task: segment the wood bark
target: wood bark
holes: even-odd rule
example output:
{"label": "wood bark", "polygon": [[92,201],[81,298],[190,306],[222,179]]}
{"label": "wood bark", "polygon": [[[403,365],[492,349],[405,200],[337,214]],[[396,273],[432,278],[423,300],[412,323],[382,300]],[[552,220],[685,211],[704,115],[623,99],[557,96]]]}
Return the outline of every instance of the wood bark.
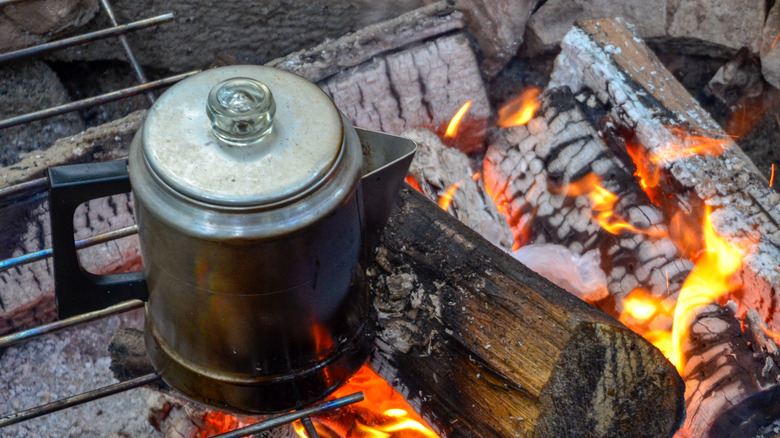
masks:
{"label": "wood bark", "polygon": [[664,67],[642,40],[618,19],[580,21],[563,40],[561,53],[552,75],[550,86],[567,86],[576,92],[586,87],[593,90],[599,100],[610,108],[609,114],[617,123],[629,129],[649,156],[667,150],[672,145],[690,146],[695,142],[680,135],[681,130],[721,140],[723,152],[718,155],[691,155],[658,166],[647,161],[643,164],[652,170],[660,170],[658,189],[665,216],[678,211],[698,221],[705,203],[715,207],[713,219],[717,233],[726,238],[753,242],[743,260],[744,268],[740,273],[743,287],[734,297],[739,305],[738,315],[743,318],[748,309],[755,309],[773,329],[778,330],[780,325],[774,311],[780,303],[780,272],[777,268],[780,251],[780,194],[774,192],[749,159]]}
{"label": "wood bark", "polygon": [[674,370],[657,349],[620,324],[538,276],[409,188],[401,191],[397,212],[391,217],[369,276],[381,329],[370,365],[395,387],[442,436],[643,436],[670,436],[682,420],[681,383]]}
{"label": "wood bark", "polygon": [[430,38],[439,36],[464,27],[463,14],[446,2],[440,1],[377,24],[366,27],[355,32],[333,40],[327,40],[313,47],[298,51],[271,61],[265,65],[295,73],[313,82],[320,82],[348,68],[356,66],[368,61],[377,56],[395,52],[400,48]]}
{"label": "wood bark", "polygon": [[[526,244],[548,244],[563,245],[576,254],[585,255],[592,251],[596,252],[606,276],[607,290],[601,295],[593,294],[586,299],[616,317],[622,315],[624,300],[637,288],[642,288],[648,294],[673,306],[681,286],[693,265],[683,259],[672,241],[662,213],[648,199],[619,155],[625,145],[607,134],[610,126],[594,126],[604,120],[590,94],[584,92],[575,97],[567,88],[554,88],[546,91],[541,97],[541,107],[529,124],[501,130],[490,143],[484,162],[484,177],[487,190],[503,205],[518,240]],[[590,174],[598,175],[603,187],[619,197],[613,213],[640,231],[620,230],[616,235],[606,231],[599,223],[588,191],[578,192],[568,187],[582,181]],[[668,314],[659,313],[647,321],[633,321],[632,327],[639,331],[671,329],[671,319]],[[610,138],[618,143],[610,146],[606,143]]]}
{"label": "wood bark", "polygon": [[369,283],[379,320],[379,333],[370,366],[395,387],[442,437],[579,436],[671,436],[683,420],[683,384],[673,367],[656,348],[618,322],[536,275],[416,192],[406,186],[386,228],[373,265],[368,270]]}

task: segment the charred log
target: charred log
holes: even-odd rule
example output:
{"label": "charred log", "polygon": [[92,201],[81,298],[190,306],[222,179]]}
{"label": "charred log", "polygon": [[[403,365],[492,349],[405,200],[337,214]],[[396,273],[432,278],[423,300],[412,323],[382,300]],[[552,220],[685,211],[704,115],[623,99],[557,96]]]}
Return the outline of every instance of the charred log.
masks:
{"label": "charred log", "polygon": [[780,404],[776,403],[780,395],[780,374],[777,345],[764,333],[761,321],[755,312],[751,312],[743,330],[732,309],[712,304],[699,312],[690,328],[690,335],[683,348],[688,361],[683,374],[686,384],[686,399],[688,415],[685,426],[691,436],[712,437],[742,436],[747,437],[755,436],[760,429],[780,419]]}
{"label": "charred log", "polygon": [[[485,161],[485,183],[488,191],[502,204],[515,231],[515,239],[527,244],[547,244],[562,245],[582,257],[594,251],[606,276],[606,291],[595,291],[582,297],[616,317],[623,313],[623,300],[637,288],[642,288],[650,296],[673,303],[692,266],[689,261],[683,259],[672,241],[662,213],[652,205],[617,152],[604,141],[606,127],[600,132],[594,127],[595,121],[588,106],[596,100],[586,92],[575,97],[567,88],[553,88],[541,95],[541,108],[527,125],[517,126],[500,131],[488,148]],[[582,183],[590,175],[597,176],[601,186],[618,197],[611,213],[635,229],[622,228],[609,233],[600,223],[587,190],[569,188]],[[659,314],[644,324],[655,330],[671,329],[671,320],[668,315]]]}

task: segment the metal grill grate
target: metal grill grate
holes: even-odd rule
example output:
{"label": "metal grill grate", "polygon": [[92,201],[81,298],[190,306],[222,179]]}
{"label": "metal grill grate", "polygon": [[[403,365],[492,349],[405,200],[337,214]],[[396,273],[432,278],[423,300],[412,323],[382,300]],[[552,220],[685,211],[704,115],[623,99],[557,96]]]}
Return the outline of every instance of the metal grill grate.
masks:
{"label": "metal grill grate", "polygon": [[[154,89],[169,86],[200,71],[193,71],[149,82],[125,35],[129,32],[171,22],[175,16],[169,13],[120,25],[108,0],[100,0],[101,9],[109,17],[112,27],[1,54],[0,63],[25,57],[33,56],[109,37],[117,37],[138,81],[138,85],[18,116],[0,120],[0,129],[6,128],[92,107],[144,93],[151,105],[155,100]],[[26,410],[0,417],[0,428],[8,426],[159,381],[161,376],[154,373],[69,397]],[[363,393],[357,393],[348,396],[319,403],[303,409],[274,417],[215,437],[223,438],[247,436],[300,420],[310,438],[318,437],[310,416],[342,407],[363,400]],[[0,349],[43,335],[81,324],[143,307],[144,303],[136,299],[114,305],[102,310],[90,312],[0,337]],[[0,207],[18,200],[45,194],[49,188],[46,177],[0,189]],[[137,233],[137,226],[130,226],[76,242],[76,249],[85,248]],[[53,255],[53,249],[45,249],[0,261],[0,271],[45,259]],[[0,0],[0,7],[23,2],[28,0]]]}

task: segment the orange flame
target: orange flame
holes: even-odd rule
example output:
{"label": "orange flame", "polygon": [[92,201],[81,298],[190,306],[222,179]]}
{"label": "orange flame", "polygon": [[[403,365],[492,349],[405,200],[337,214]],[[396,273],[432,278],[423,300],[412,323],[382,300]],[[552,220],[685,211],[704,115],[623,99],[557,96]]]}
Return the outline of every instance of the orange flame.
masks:
{"label": "orange flame", "polygon": [[[438,437],[411,408],[399,393],[394,390],[379,376],[365,365],[343,386],[330,397],[342,397],[361,390],[364,394],[364,401],[333,411],[312,417],[316,430],[322,438],[434,438]],[[300,421],[293,424],[300,438],[308,438]]]}
{"label": "orange flame", "polygon": [[717,235],[712,224],[710,207],[706,205],[706,213],[703,226],[704,242],[705,248],[681,289],[675,309],[670,360],[682,375],[685,365],[685,359],[683,353],[683,342],[688,336],[689,329],[698,310],[703,307],[713,302],[719,297],[736,289],[740,283],[731,277],[741,266],[741,258],[744,245],[737,245],[722,238]]}
{"label": "orange flame", "polygon": [[504,128],[508,128],[514,126],[523,125],[529,122],[540,105],[540,103],[537,99],[541,92],[540,88],[530,88],[525,90],[520,94],[512,99],[499,109],[497,125]]}
{"label": "orange flame", "polygon": [[445,193],[439,197],[438,204],[443,210],[447,211],[449,208],[452,201],[454,195],[460,185],[462,181],[458,181],[447,189]]}
{"label": "orange flame", "polygon": [[680,128],[668,127],[672,130],[682,134],[679,142],[670,143],[651,154],[649,158],[652,163],[658,165],[669,163],[684,158],[696,155],[701,155],[718,156],[723,153],[729,144],[729,140],[725,138],[713,138],[695,135],[685,134]]}
{"label": "orange flame", "polygon": [[624,231],[636,233],[641,233],[657,237],[662,237],[667,236],[665,232],[653,229],[639,229],[635,227],[618,215],[614,213],[614,207],[618,200],[618,196],[605,189],[601,184],[601,178],[594,173],[590,173],[583,178],[560,189],[553,190],[554,192],[565,193],[570,196],[580,196],[588,194],[592,204],[592,209],[598,213],[595,219],[601,227],[609,233],[617,235]]}
{"label": "orange flame", "polygon": [[[691,134],[678,127],[666,126],[671,130],[676,133],[678,137],[677,141],[668,144],[651,154],[640,145],[630,143],[626,145],[627,151],[637,169],[634,174],[639,180],[640,185],[655,205],[660,205],[660,194],[657,189],[661,178],[662,165],[687,157],[695,155],[704,155],[717,156],[723,153],[729,146],[729,138],[714,138]],[[713,135],[720,136],[721,134],[704,132]]]}
{"label": "orange flame", "polygon": [[451,120],[445,132],[445,137],[451,138],[456,136],[461,121],[469,109],[473,101],[469,100],[464,104],[461,107],[456,113]]}
{"label": "orange flame", "polygon": [[771,165],[771,173],[770,177],[769,186],[771,188],[773,187],[773,183],[775,175],[775,165],[773,162]]}

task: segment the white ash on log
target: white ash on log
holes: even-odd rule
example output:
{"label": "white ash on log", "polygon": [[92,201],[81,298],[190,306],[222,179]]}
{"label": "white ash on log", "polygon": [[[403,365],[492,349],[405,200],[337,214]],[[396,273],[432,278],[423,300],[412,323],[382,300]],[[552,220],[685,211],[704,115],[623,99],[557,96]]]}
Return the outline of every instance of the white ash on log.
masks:
{"label": "white ash on log", "polygon": [[[593,125],[596,121],[585,113],[595,111],[595,100],[586,92],[576,97],[566,88],[553,88],[541,94],[541,107],[528,124],[500,130],[490,144],[484,160],[484,177],[487,191],[504,206],[511,225],[525,243],[562,245],[581,257],[595,252],[607,279],[607,291],[595,291],[585,298],[617,318],[623,311],[623,301],[637,288],[643,288],[650,296],[666,301],[672,307],[681,286],[693,265],[680,257],[680,253],[668,236],[669,232],[662,213],[652,205],[614,148],[610,148]],[[589,179],[589,174],[598,176],[603,187],[618,197],[613,213],[640,232],[624,229],[614,234],[605,230],[599,222],[588,192],[578,192],[569,185],[577,185]],[[672,327],[669,315],[659,314],[646,323],[651,330],[663,330]],[[604,126],[601,135],[609,128]]]}
{"label": "white ash on log", "polygon": [[740,273],[744,292],[734,300],[740,305],[738,315],[743,316],[747,309],[755,309],[772,328],[777,330],[780,324],[773,311],[780,303],[780,272],[777,268],[780,252],[780,195],[772,190],[750,160],[673,77],[637,35],[620,20],[606,19],[579,22],[563,40],[561,56],[557,59],[550,86],[567,86],[576,92],[587,86],[608,109],[616,123],[632,130],[636,140],[644,149],[647,156],[659,155],[680,145],[687,147],[697,142],[680,135],[680,129],[716,139],[722,151],[719,155],[693,155],[656,165],[645,159],[643,165],[652,171],[661,172],[657,189],[664,213],[680,211],[689,216],[700,214],[705,203],[718,208],[718,217],[714,225],[719,235],[738,241],[754,241],[744,259],[744,267]]}
{"label": "white ash on log", "polygon": [[142,124],[147,112],[142,109],[112,122],[88,129],[82,133],[58,139],[47,149],[28,154],[21,161],[5,167],[0,167],[0,188],[4,188],[37,178],[43,177],[47,168],[51,166],[96,161],[104,161],[122,158],[127,156],[131,140]]}
{"label": "white ash on log", "polygon": [[333,99],[336,105],[355,126],[398,134],[410,129],[423,126],[436,126],[450,119],[467,100],[472,100],[469,116],[476,119],[487,119],[490,114],[490,107],[476,58],[467,36],[463,34],[442,37],[394,54],[376,58],[369,62],[347,70],[319,84]]}
{"label": "white ash on log", "polygon": [[[431,201],[436,202],[443,196],[449,196],[451,201],[447,211],[492,243],[508,251],[512,249],[513,237],[508,224],[503,216],[498,211],[495,204],[485,191],[481,178],[473,179],[475,171],[468,156],[456,149],[444,145],[437,135],[423,127],[402,133],[402,135],[415,141],[418,148],[408,173],[412,176],[422,192]],[[454,187],[454,193],[446,193]]]}
{"label": "white ash on log", "polygon": [[725,437],[729,436],[752,437],[762,428],[780,419],[780,406],[776,401],[780,394],[780,375],[778,347],[763,331],[763,324],[755,312],[749,312],[747,321],[743,324],[735,316],[733,306],[722,307],[716,304],[711,304],[698,312],[690,328],[690,334],[683,346],[685,356],[689,359],[682,374],[686,384],[686,399],[688,416],[685,427],[692,437]]}

